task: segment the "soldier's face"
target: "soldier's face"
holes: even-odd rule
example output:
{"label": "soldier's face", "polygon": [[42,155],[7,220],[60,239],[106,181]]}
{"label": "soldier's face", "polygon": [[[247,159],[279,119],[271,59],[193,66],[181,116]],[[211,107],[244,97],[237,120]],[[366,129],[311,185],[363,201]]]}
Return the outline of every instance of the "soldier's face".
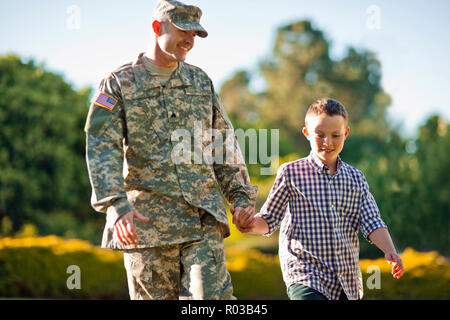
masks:
{"label": "soldier's face", "polygon": [[176,66],[177,62],[185,61],[188,52],[193,48],[194,44],[194,40],[196,35],[196,31],[184,31],[179,29],[172,25],[172,23],[166,21],[160,23],[160,34],[157,39],[158,45],[161,52],[161,61],[157,61],[168,67]]}

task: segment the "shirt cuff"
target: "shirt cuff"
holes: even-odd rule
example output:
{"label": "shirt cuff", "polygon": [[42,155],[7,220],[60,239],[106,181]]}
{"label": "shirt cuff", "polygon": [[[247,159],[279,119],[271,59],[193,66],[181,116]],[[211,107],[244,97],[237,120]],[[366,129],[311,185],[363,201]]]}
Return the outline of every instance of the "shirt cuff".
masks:
{"label": "shirt cuff", "polygon": [[113,204],[109,207],[111,207],[108,211],[108,215],[111,215],[111,219],[115,221],[122,215],[130,211],[135,210],[134,206],[132,206],[126,198],[121,198],[113,202]]}
{"label": "shirt cuff", "polygon": [[365,239],[371,244],[373,244],[373,242],[369,239],[369,235],[375,230],[381,228],[386,228],[387,230],[387,226],[383,221],[379,220],[371,224],[370,225],[369,227],[361,228],[361,230]]}
{"label": "shirt cuff", "polygon": [[269,237],[278,229],[278,227],[270,217],[269,215],[260,212],[255,215],[255,216],[259,217],[265,220],[269,228],[269,230],[267,233],[263,234],[264,236]]}

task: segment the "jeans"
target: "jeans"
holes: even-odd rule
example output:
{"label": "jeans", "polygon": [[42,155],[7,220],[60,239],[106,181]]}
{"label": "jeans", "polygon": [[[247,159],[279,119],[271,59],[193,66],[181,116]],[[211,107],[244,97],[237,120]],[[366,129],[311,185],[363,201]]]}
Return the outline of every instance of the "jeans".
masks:
{"label": "jeans", "polygon": [[[318,291],[314,289],[302,284],[297,283],[292,285],[287,289],[287,293],[291,301],[292,300],[328,300],[328,298],[326,297]],[[348,300],[347,296],[346,295],[342,289],[339,299],[339,300],[343,301]]]}

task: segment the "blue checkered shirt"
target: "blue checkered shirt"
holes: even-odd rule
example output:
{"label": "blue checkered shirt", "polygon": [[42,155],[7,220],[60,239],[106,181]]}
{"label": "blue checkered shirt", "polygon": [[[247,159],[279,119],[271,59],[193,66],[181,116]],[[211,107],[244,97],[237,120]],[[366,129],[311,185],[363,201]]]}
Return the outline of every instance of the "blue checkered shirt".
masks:
{"label": "blue checkered shirt", "polygon": [[257,215],[265,219],[269,226],[268,237],[280,227],[279,254],[283,277],[287,287],[298,282],[319,291],[329,299],[339,299],[342,288],[349,299],[358,299],[362,297],[362,283],[359,266],[359,246],[358,233],[360,228],[365,238],[376,228],[386,228],[374,199],[369,191],[369,187],[362,172],[347,164],[338,158],[337,172],[331,177],[328,167],[311,153],[308,157],[284,164],[279,169],[273,186],[265,203]]}

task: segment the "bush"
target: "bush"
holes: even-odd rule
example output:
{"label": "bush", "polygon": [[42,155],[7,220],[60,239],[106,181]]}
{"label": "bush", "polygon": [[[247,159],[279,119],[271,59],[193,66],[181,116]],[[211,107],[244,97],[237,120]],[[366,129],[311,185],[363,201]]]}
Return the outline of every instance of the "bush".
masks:
{"label": "bush", "polygon": [[[122,253],[100,248],[81,240],[64,240],[55,236],[45,237],[11,238],[0,239],[0,297],[91,299],[129,299]],[[364,299],[450,299],[450,261],[434,251],[424,253],[408,248],[401,254],[406,270],[405,275],[400,279],[393,279],[390,273],[391,267],[384,259],[368,260],[361,260],[360,265],[363,273],[365,294]],[[226,247],[227,267],[230,272],[234,289],[234,295],[239,299],[287,299],[285,284],[282,279],[278,256],[228,243]],[[73,274],[68,271],[68,267],[74,265],[80,267],[81,289],[68,289],[68,283]],[[370,289],[373,266],[380,272],[380,289]]]}
{"label": "bush", "polygon": [[[55,236],[49,236],[38,238],[22,238],[18,239],[8,238],[0,239],[0,297],[61,298],[100,299],[128,299],[128,295],[125,270],[123,264],[123,258],[121,253],[94,247],[88,242],[80,240],[64,240]],[[69,289],[67,283],[72,274],[67,272],[70,265],[74,265],[80,267],[81,289]]]}
{"label": "bush", "polygon": [[442,299],[446,300],[450,299],[450,260],[439,255],[437,251],[425,252],[419,252],[407,247],[401,256],[405,269],[405,273],[401,279],[394,279],[391,274],[391,265],[387,264],[384,259],[368,260],[361,260],[360,265],[363,272],[366,283],[371,274],[365,273],[370,266],[377,266],[381,272],[380,289],[369,289],[365,287],[364,299]]}
{"label": "bush", "polygon": [[255,250],[243,250],[236,247],[226,247],[227,263],[227,269],[229,270],[234,288],[234,295],[239,299],[269,299],[274,300],[287,299],[285,285],[283,281],[278,257],[277,255],[265,254]]}
{"label": "bush", "polygon": [[[394,279],[391,274],[391,267],[383,258],[374,260],[365,259],[360,261],[360,266],[362,271],[364,283],[364,299],[369,300],[375,299],[396,300],[431,299],[450,299],[450,261],[444,257],[440,256],[436,251],[426,252],[418,252],[408,247],[401,255],[406,272],[401,279]],[[274,255],[264,254],[256,250],[243,250],[236,246],[227,248],[227,266],[231,274],[237,299],[287,299],[285,284],[282,280],[278,256]],[[371,278],[376,273],[372,273],[375,265],[380,272],[380,289],[373,288]]]}

